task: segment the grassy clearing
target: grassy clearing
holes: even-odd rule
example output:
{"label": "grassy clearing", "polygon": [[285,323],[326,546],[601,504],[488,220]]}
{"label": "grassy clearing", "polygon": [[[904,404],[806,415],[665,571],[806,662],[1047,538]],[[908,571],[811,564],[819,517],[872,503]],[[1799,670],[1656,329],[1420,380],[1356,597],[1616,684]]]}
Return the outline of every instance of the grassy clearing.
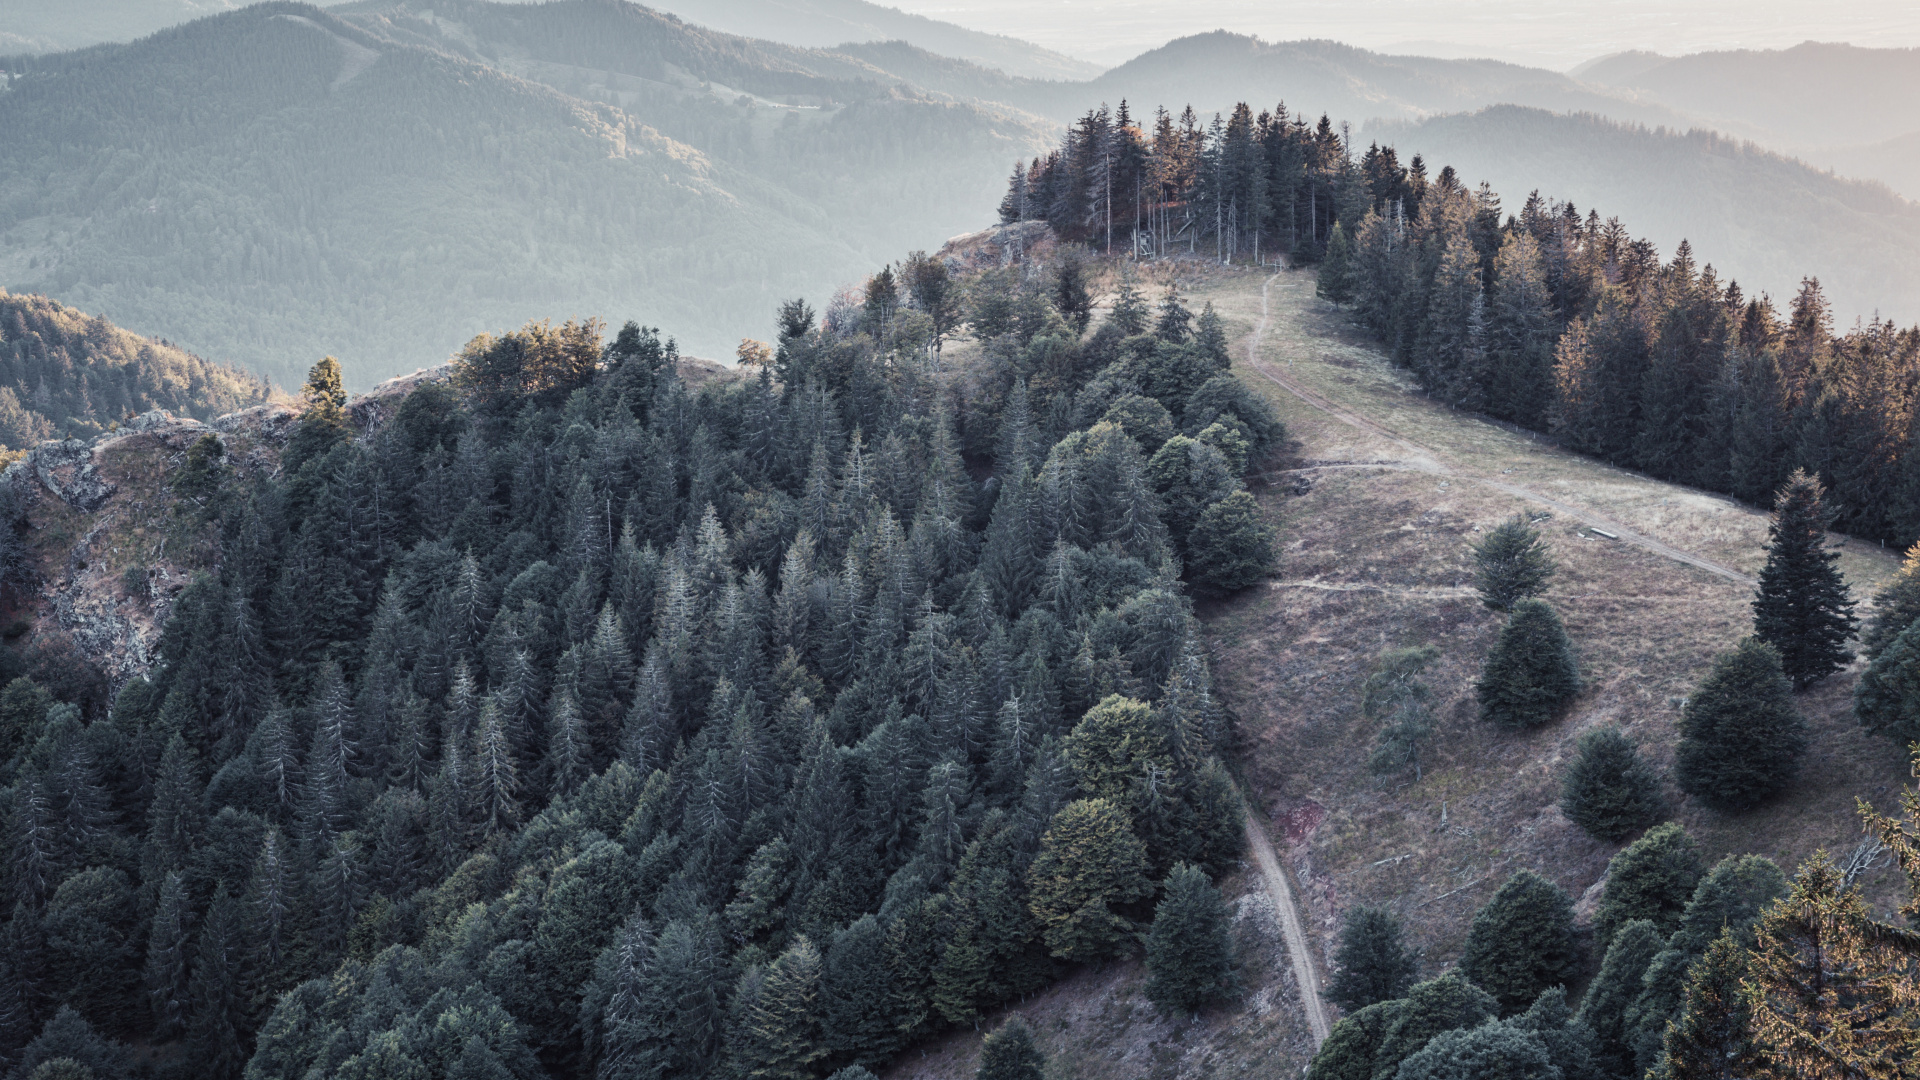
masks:
{"label": "grassy clearing", "polygon": [[[1750,588],[1639,548],[1598,539],[1563,514],[1542,523],[1561,568],[1548,595],[1577,643],[1588,687],[1567,716],[1539,731],[1515,736],[1479,724],[1470,686],[1499,626],[1471,593],[1467,542],[1475,532],[1535,505],[1481,481],[1514,485],[1611,518],[1644,535],[1752,576],[1764,561],[1766,515],[1723,498],[1665,484],[1553,449],[1530,437],[1428,401],[1330,306],[1314,298],[1311,274],[1285,271],[1272,280],[1262,358],[1337,406],[1392,430],[1399,442],[1311,408],[1237,358],[1241,377],[1270,395],[1292,434],[1298,471],[1277,475],[1259,498],[1283,532],[1279,580],[1209,612],[1218,679],[1243,720],[1243,765],[1301,883],[1325,960],[1342,911],[1356,902],[1384,903],[1402,912],[1431,974],[1455,960],[1472,913],[1513,870],[1531,866],[1590,902],[1615,846],[1591,842],[1556,809],[1559,777],[1580,732],[1602,723],[1622,726],[1663,772],[1671,762],[1680,702],[1718,653],[1748,632]],[[1860,840],[1856,795],[1890,809],[1907,774],[1899,751],[1860,732],[1848,710],[1857,666],[1801,696],[1814,736],[1799,782],[1784,799],[1748,814],[1722,816],[1669,791],[1674,813],[1713,859],[1740,850],[1767,854],[1789,869],[1820,847],[1843,853]],[[1364,769],[1373,734],[1357,709],[1357,688],[1382,648],[1431,642],[1444,652],[1432,675],[1442,719],[1422,778],[1376,779]],[[1248,272],[1194,290],[1246,332],[1260,319],[1261,277]],[[1842,548],[1842,569],[1862,599],[1895,567],[1893,554],[1850,540]],[[1869,898],[1883,911],[1897,904],[1903,883],[1886,870],[1867,879]],[[1445,469],[1446,476],[1406,470],[1407,464]],[[1391,464],[1315,467],[1338,462]]]}

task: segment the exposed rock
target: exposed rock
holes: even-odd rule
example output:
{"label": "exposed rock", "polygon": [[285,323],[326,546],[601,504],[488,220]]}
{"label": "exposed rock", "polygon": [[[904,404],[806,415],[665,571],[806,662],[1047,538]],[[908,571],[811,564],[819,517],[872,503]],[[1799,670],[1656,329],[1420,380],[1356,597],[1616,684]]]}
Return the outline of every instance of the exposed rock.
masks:
{"label": "exposed rock", "polygon": [[115,487],[101,476],[94,458],[92,443],[78,439],[43,442],[29,451],[22,463],[34,478],[66,504],[84,512],[93,512],[114,493]]}

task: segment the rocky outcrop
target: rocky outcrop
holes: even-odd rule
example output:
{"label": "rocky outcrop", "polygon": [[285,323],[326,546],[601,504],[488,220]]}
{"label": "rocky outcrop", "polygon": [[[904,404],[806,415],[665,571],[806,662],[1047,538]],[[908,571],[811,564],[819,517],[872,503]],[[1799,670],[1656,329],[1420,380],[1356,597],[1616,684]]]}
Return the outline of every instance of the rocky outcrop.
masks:
{"label": "rocky outcrop", "polygon": [[67,505],[85,512],[94,511],[114,494],[115,487],[100,476],[94,456],[92,443],[77,438],[42,443],[30,450],[24,460],[9,468],[9,473],[21,468]]}

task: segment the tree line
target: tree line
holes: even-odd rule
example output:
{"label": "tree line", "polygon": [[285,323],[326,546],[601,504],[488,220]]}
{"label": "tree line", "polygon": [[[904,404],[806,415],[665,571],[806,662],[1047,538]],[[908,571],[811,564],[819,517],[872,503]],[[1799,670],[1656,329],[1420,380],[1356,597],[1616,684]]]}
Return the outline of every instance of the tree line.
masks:
{"label": "tree line", "polygon": [[[904,1046],[1041,988],[1066,968],[1148,947],[1156,1001],[1185,1010],[1231,992],[1223,906],[1210,880],[1239,859],[1243,806],[1220,759],[1234,740],[1191,609],[1189,589],[1228,592],[1264,574],[1272,542],[1239,478],[1283,437],[1265,402],[1225,372],[1224,332],[1209,308],[1197,316],[1170,290],[1154,307],[1129,286],[1113,317],[1091,329],[1084,268],[1067,258],[963,279],[920,256],[904,289],[819,315],[800,300],[781,306],[779,339],[756,372],[690,387],[671,339],[630,322],[608,339],[598,322],[540,323],[471,341],[446,382],[414,389],[377,431],[351,427],[337,362],[315,364],[274,478],[233,473],[210,433],[177,479],[218,537],[219,562],[175,599],[150,676],[125,683],[108,709],[17,678],[0,693],[0,809],[11,831],[0,942],[0,1055],[14,1075],[375,1076],[812,1077],[882,1065]],[[926,335],[952,312],[981,341],[975,359],[943,372]]]}

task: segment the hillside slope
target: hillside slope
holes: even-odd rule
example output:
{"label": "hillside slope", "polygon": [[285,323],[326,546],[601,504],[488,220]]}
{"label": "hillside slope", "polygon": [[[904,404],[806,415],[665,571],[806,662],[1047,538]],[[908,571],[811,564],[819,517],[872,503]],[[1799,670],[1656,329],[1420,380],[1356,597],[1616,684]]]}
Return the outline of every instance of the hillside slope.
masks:
{"label": "hillside slope", "polygon": [[141,338],[106,321],[40,296],[9,294],[0,289],[0,449],[19,449],[58,435],[89,436],[133,415],[158,409],[203,421],[265,401],[270,387],[256,377],[229,366],[209,362],[165,342]]}
{"label": "hillside slope", "polygon": [[[320,353],[339,355],[354,386],[441,360],[470,337],[539,315],[594,315],[674,326],[691,352],[728,355],[743,331],[765,337],[776,301],[858,277],[905,249],[935,246],[991,206],[1008,161],[1038,145],[1038,131],[1018,119],[897,92],[894,79],[850,57],[837,62],[848,77],[824,78],[742,40],[697,30],[632,5],[571,3],[527,8],[533,24],[495,21],[501,37],[590,39],[614,19],[636,74],[624,78],[601,67],[542,73],[557,83],[585,75],[621,81],[623,107],[580,98],[460,56],[369,32],[310,6],[278,3],[212,17],[130,44],[6,62],[18,74],[0,101],[0,285],[48,295],[294,383]],[[827,107],[788,108],[786,97],[811,94]],[[502,50],[526,67],[539,61],[524,48]]]}

